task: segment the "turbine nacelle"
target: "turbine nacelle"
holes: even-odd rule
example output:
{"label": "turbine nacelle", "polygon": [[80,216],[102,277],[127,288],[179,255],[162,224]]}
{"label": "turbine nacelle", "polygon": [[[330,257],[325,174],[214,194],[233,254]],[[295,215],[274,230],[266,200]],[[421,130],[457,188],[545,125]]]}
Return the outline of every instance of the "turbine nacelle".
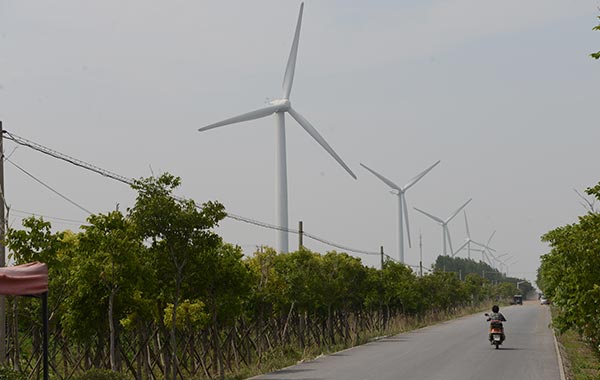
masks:
{"label": "turbine nacelle", "polygon": [[287,99],[276,99],[271,101],[267,104],[274,106],[279,106],[275,112],[284,112],[288,111],[291,107],[291,102]]}

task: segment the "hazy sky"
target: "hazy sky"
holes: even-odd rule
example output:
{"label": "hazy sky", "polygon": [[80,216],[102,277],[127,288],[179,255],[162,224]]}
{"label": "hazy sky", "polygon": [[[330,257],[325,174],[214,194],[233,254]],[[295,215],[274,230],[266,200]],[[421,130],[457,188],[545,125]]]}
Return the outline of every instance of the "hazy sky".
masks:
{"label": "hazy sky", "polygon": [[[287,118],[288,173],[290,228],[303,221],[306,232],[353,249],[378,252],[380,245],[395,258],[397,201],[385,185],[358,165],[362,162],[402,186],[438,159],[442,162],[407,193],[413,246],[404,253],[408,264],[419,264],[419,233],[423,240],[423,264],[430,266],[442,249],[441,227],[412,208],[416,207],[444,218],[471,197],[467,210],[472,239],[485,243],[494,230],[493,249],[514,256],[508,274],[534,280],[540,256],[549,250],[539,237],[552,228],[574,222],[585,211],[573,189],[582,190],[599,182],[598,168],[600,63],[588,55],[600,49],[600,32],[594,31],[600,0],[520,0],[366,1],[360,2],[307,0],[305,6],[296,73],[291,99],[294,108],[308,119],[359,177],[354,181],[294,120]],[[0,1],[0,116],[4,129],[71,156],[134,179],[165,172],[181,176],[184,184],[178,194],[200,201],[219,200],[232,213],[271,224],[275,224],[275,122],[273,117],[199,133],[196,128],[260,107],[281,96],[281,86],[300,4],[296,1]],[[21,218],[31,213],[44,216],[58,229],[77,229],[88,215],[24,174],[16,165],[86,209],[99,214],[132,206],[136,195],[127,186],[6,141],[5,186],[12,227],[19,227]],[[275,246],[275,231],[226,218],[218,230],[227,241],[241,245],[248,254],[261,245]],[[462,213],[449,224],[454,248],[467,238]],[[323,253],[333,248],[305,238],[306,247]],[[368,265],[379,265],[379,256],[357,254]],[[297,235],[290,235],[290,249],[297,249]]]}

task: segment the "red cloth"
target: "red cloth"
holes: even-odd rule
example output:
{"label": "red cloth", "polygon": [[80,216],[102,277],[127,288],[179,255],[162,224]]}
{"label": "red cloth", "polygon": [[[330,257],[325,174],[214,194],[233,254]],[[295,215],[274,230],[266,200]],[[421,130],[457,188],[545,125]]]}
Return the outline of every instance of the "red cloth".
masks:
{"label": "red cloth", "polygon": [[38,262],[24,264],[10,267],[0,267],[0,294],[7,295],[37,295],[48,291],[48,270],[46,264]]}

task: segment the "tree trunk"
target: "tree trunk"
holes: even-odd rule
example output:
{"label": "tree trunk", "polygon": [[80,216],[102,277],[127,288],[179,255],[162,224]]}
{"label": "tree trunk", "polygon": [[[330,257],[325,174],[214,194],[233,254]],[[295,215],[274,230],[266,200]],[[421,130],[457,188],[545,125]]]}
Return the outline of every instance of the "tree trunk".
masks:
{"label": "tree trunk", "polygon": [[176,284],[176,292],[173,309],[171,325],[171,348],[172,352],[171,356],[172,366],[172,380],[176,380],[177,376],[178,368],[177,356],[176,335],[176,318],[181,286],[182,278],[182,269],[180,266],[178,269]]}
{"label": "tree trunk", "polygon": [[218,370],[219,379],[224,380],[225,376],[223,359],[221,351],[221,346],[219,336],[218,327],[217,314],[215,302],[216,300],[212,296],[211,305],[212,324],[212,328],[214,351],[214,361],[215,369]]}
{"label": "tree trunk", "polygon": [[18,331],[19,331],[18,326],[18,297],[13,297],[13,334],[14,354],[13,367],[16,371],[20,371],[20,345]]}
{"label": "tree trunk", "polygon": [[114,313],[114,299],[118,289],[118,287],[111,287],[111,292],[109,296],[108,314],[109,328],[109,352],[111,371],[117,371],[116,355],[115,344],[115,336]]}

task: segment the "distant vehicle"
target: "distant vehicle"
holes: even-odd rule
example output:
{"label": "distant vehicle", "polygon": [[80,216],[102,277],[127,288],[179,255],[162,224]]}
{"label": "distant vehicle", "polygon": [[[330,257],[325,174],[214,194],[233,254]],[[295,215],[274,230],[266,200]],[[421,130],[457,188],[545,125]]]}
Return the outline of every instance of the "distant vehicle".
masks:
{"label": "distant vehicle", "polygon": [[550,303],[550,302],[545,296],[541,296],[540,299],[540,304],[543,305],[549,305]]}
{"label": "distant vehicle", "polygon": [[520,305],[524,304],[523,303],[523,296],[521,295],[514,295],[513,300],[513,304]]}

